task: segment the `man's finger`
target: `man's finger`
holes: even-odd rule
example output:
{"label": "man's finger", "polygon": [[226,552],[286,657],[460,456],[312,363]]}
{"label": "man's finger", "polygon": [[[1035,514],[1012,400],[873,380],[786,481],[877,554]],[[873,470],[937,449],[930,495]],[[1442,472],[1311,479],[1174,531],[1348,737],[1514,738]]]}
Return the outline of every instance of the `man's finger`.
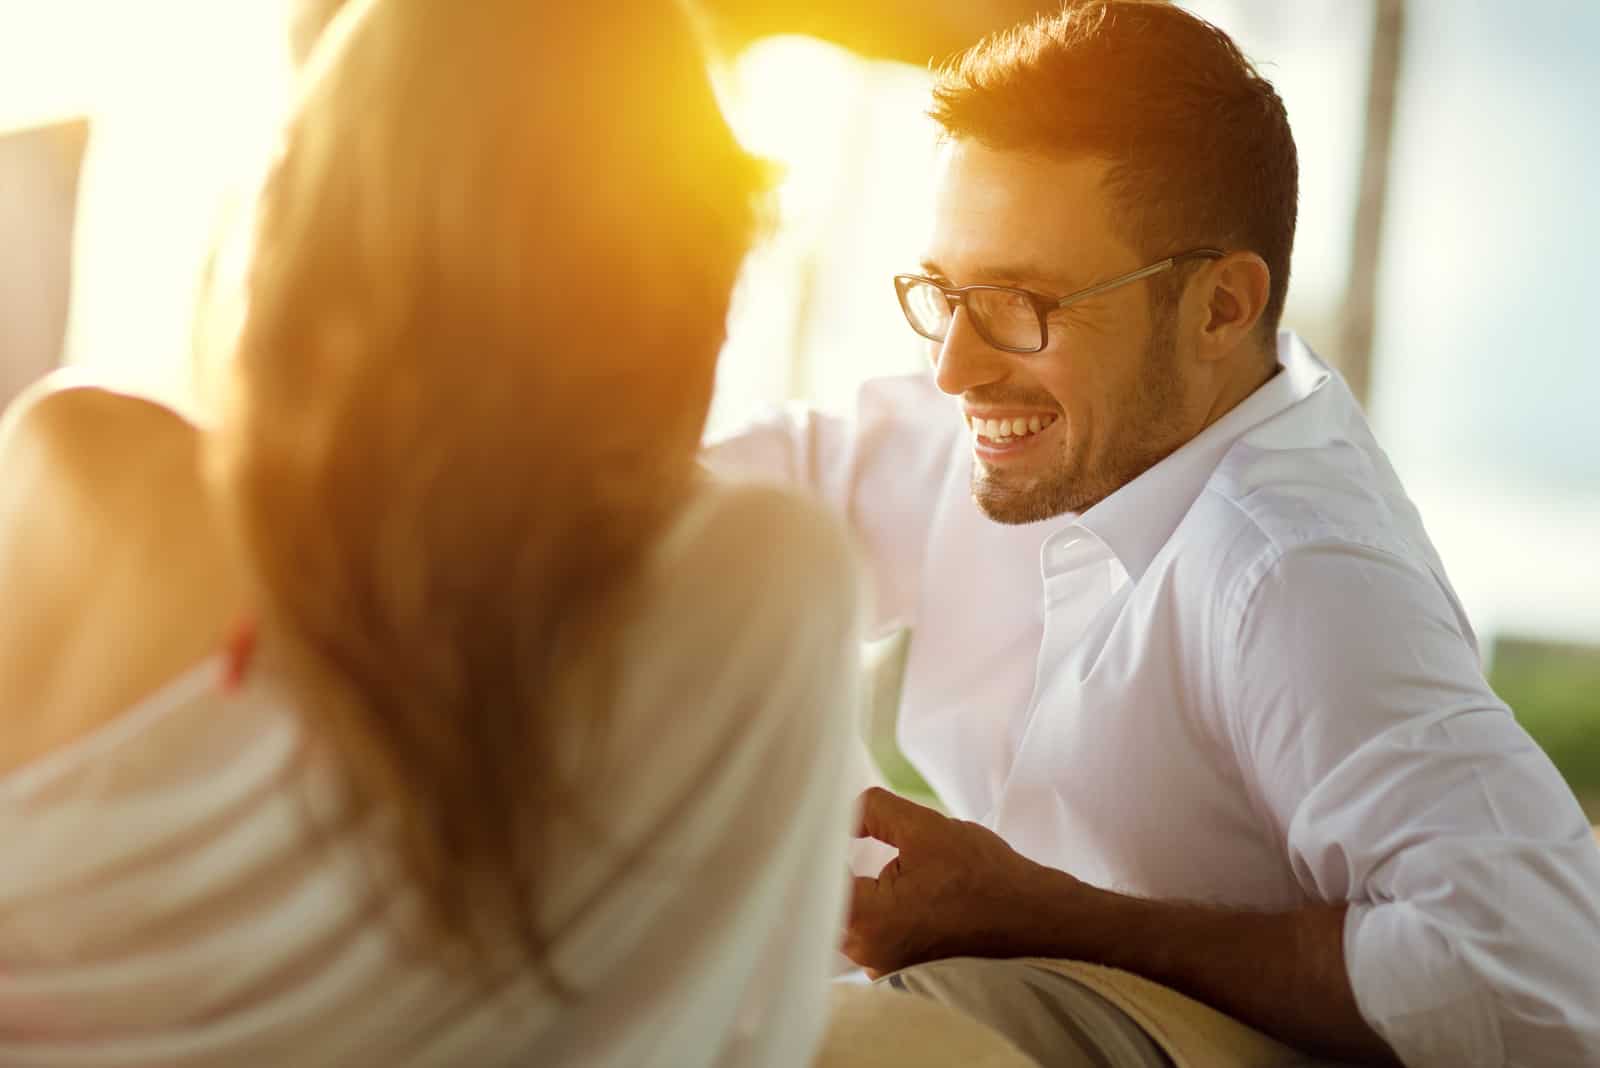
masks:
{"label": "man's finger", "polygon": [[876,902],[877,880],[869,877],[854,877],[852,883],[847,922],[853,926],[859,918],[871,914]]}
{"label": "man's finger", "polygon": [[901,797],[881,787],[871,787],[861,794],[858,802],[859,814],[857,836],[871,838],[898,847],[906,846],[908,837],[914,837],[919,829],[927,825],[929,818],[936,820],[942,818],[935,811]]}
{"label": "man's finger", "polygon": [[876,898],[877,884],[875,878],[857,877],[852,880],[848,912],[840,950],[857,965],[863,965],[871,955],[870,939],[867,934],[873,927],[878,910]]}

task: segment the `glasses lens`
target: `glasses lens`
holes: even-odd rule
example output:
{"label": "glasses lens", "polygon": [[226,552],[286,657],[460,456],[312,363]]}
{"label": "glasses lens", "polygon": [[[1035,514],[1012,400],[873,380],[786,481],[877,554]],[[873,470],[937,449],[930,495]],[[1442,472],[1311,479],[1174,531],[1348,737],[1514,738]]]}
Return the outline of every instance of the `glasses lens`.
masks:
{"label": "glasses lens", "polygon": [[909,323],[918,334],[935,341],[944,341],[952,318],[952,310],[949,299],[942,289],[928,281],[912,278],[903,277],[897,280],[902,306]]}
{"label": "glasses lens", "polygon": [[967,292],[966,306],[982,331],[993,344],[1006,348],[1032,352],[1043,347],[1039,314],[1027,295],[1015,290],[1003,288],[975,288]]}

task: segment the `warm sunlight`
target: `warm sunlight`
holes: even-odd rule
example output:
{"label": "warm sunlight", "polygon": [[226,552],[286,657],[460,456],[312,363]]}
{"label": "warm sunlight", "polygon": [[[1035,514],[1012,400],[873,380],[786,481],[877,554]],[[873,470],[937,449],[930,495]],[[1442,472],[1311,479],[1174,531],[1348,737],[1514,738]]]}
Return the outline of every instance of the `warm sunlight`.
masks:
{"label": "warm sunlight", "polygon": [[0,129],[87,116],[93,131],[80,191],[74,278],[66,358],[120,384],[181,402],[189,399],[188,381],[196,273],[215,239],[229,202],[273,127],[288,86],[282,0],[151,0],[135,4],[104,0],[0,0]]}
{"label": "warm sunlight", "polygon": [[175,103],[225,116],[269,106],[276,99],[273,69],[281,63],[283,0],[237,0],[223,5],[209,0],[147,0],[136,4],[105,0],[0,0],[0,131],[81,116],[124,112],[137,101]]}
{"label": "warm sunlight", "polygon": [[802,398],[834,407],[846,404],[863,376],[914,369],[921,357],[894,304],[889,278],[917,258],[927,217],[932,124],[924,118],[928,73],[899,63],[872,61],[813,38],[786,36],[759,41],[740,54],[724,73],[723,92],[731,123],[746,147],[778,165],[777,215],[768,241],[750,258],[730,326],[713,417],[713,429],[740,420],[765,403]]}
{"label": "warm sunlight", "polygon": [[847,50],[812,38],[783,35],[756,42],[736,58],[726,83],[726,107],[738,137],[751,152],[790,167],[824,156],[838,156],[838,116],[858,98],[865,64]]}

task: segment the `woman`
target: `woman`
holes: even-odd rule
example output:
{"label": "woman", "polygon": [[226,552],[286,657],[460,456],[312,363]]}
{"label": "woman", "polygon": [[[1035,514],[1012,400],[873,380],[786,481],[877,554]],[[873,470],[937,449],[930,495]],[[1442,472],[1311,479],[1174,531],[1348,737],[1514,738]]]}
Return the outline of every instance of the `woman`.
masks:
{"label": "woman", "polygon": [[855,586],[845,539],[812,505],[767,491],[699,483],[694,461],[734,276],[750,235],[759,174],[719,117],[687,14],[668,0],[591,8],[510,0],[378,0],[345,10],[311,60],[305,93],[262,197],[230,396],[216,425],[202,430],[147,402],[86,389],[37,393],[9,413],[0,437],[0,709],[0,1063],[8,1065],[804,1065],[815,1047],[844,880],[849,795],[840,780],[854,692]]}

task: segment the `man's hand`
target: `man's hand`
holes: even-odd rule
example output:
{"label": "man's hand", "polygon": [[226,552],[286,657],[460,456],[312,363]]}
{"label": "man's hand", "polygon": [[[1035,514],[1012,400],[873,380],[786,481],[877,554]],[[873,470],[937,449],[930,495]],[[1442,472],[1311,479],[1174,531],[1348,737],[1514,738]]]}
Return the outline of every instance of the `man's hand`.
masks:
{"label": "man's hand", "polygon": [[994,833],[974,823],[955,820],[875,787],[862,794],[859,833],[900,849],[876,878],[855,878],[843,952],[873,977],[921,962],[955,956],[1008,957],[1034,956],[1086,960],[1128,970],[1177,989],[1307,1051],[1363,1063],[1396,1065],[1395,1055],[1360,1015],[1346,972],[1342,946],[1345,905],[1313,905],[1278,913],[1139,899],[1101,890],[1021,856]]}
{"label": "man's hand", "polygon": [[899,849],[899,856],[888,862],[876,878],[855,878],[843,952],[873,977],[913,964],[951,956],[1006,956],[1026,953],[1028,908],[1024,905],[1049,875],[1050,891],[1057,909],[1076,881],[1035,864],[1012,849],[996,834],[978,824],[951,819],[877,787],[861,794],[859,836],[873,838]]}

